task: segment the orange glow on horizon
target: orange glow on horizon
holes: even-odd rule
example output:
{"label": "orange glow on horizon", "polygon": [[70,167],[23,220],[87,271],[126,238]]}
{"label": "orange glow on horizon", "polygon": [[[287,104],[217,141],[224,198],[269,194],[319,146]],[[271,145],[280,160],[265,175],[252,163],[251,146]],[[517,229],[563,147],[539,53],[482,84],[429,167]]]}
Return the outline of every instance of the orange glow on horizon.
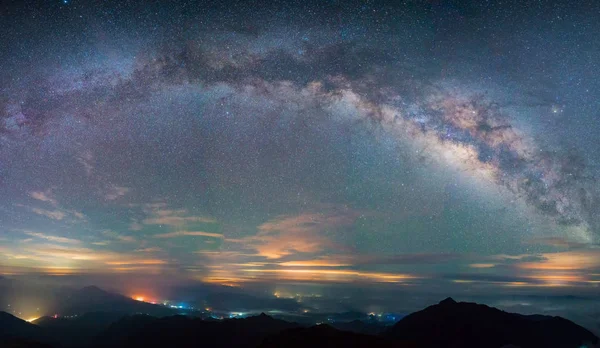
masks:
{"label": "orange glow on horizon", "polygon": [[395,283],[419,278],[415,276],[406,274],[382,273],[347,270],[315,269],[272,269],[268,270],[254,269],[245,269],[244,272],[251,273],[261,273],[265,274],[274,273],[282,276],[281,278],[285,280],[301,280],[324,281],[332,280],[339,281],[353,281],[359,279],[367,279],[380,282],[391,282]]}

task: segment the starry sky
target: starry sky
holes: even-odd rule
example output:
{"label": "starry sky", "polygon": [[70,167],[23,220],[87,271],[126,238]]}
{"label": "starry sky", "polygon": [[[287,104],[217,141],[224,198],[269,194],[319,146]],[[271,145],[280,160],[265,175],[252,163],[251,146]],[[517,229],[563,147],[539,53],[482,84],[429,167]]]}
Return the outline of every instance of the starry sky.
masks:
{"label": "starry sky", "polygon": [[301,286],[315,287],[320,290],[360,288],[464,293],[520,291],[538,293],[557,291],[592,293],[600,282],[600,140],[600,4],[595,1],[564,2],[550,1],[276,1],[268,4],[239,1],[204,2],[47,0],[3,2],[0,13],[0,272],[7,276],[33,277],[117,287],[125,293],[150,292],[182,284],[215,284],[239,288]]}

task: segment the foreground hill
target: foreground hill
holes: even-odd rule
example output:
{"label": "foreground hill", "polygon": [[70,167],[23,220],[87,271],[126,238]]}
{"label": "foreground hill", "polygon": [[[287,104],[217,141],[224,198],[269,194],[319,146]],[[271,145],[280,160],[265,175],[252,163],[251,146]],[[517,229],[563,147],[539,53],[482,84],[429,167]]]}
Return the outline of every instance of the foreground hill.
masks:
{"label": "foreground hill", "polygon": [[231,319],[220,321],[210,321],[182,316],[177,316],[161,318],[155,318],[141,315],[124,318],[110,326],[95,342],[94,347],[146,347],[150,346],[163,347],[196,347],[200,346],[221,347],[257,347],[265,337],[292,328],[298,327],[298,324],[275,319],[263,314],[243,319]]}
{"label": "foreground hill", "polygon": [[6,312],[0,312],[0,347],[20,347],[37,346],[32,342],[53,342],[53,341],[44,329],[20,319]]}
{"label": "foreground hill", "polygon": [[328,325],[319,325],[306,328],[299,328],[289,329],[270,336],[265,339],[259,347],[261,348],[296,347],[308,347],[312,348],[329,347],[367,347],[371,348],[388,347],[411,347],[400,342],[396,342],[382,337],[339,330]]}
{"label": "foreground hill", "polygon": [[104,332],[112,323],[118,321],[129,313],[119,312],[91,312],[72,318],[64,318],[42,317],[35,320],[31,323],[45,329],[48,335],[52,337],[55,342],[59,342],[64,347],[78,347],[85,346],[97,336]]}
{"label": "foreground hill", "polygon": [[484,305],[473,303],[457,302],[449,298],[435,305],[409,315],[397,323],[383,335],[390,339],[399,339],[416,343],[421,347],[501,347],[510,345],[520,347],[538,347],[542,348],[551,347],[594,347],[598,342],[598,338],[589,331],[564,318],[538,315],[527,316],[513,313],[509,313]]}
{"label": "foreground hill", "polygon": [[346,331],[363,334],[372,335],[378,335],[385,331],[389,327],[385,325],[374,321],[368,321],[355,320],[347,322],[336,322],[328,324],[334,328],[342,331]]}

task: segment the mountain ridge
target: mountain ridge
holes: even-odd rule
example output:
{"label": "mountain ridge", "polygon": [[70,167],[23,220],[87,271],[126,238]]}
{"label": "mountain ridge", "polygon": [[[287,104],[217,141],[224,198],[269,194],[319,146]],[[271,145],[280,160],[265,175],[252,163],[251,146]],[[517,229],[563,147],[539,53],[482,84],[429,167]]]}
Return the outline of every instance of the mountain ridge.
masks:
{"label": "mountain ridge", "polygon": [[[564,318],[539,315],[524,315],[506,312],[490,306],[467,302],[457,302],[451,298],[446,298],[438,303],[408,315],[383,332],[374,334],[367,332],[345,331],[330,325],[306,326],[274,318],[264,313],[251,317],[220,320],[207,320],[181,315],[157,317],[139,314],[119,316],[123,313],[90,312],[72,319],[44,317],[35,321],[39,326],[24,321],[4,312],[0,312],[0,347],[7,339],[19,341],[19,347],[34,347],[34,341],[58,347],[55,343],[59,341],[64,348],[79,347],[93,348],[100,347],[133,347],[142,346],[165,347],[196,347],[199,342],[212,347],[328,347],[332,345],[350,347],[454,347],[459,348],[482,347],[499,348],[509,346],[525,348],[559,347],[590,348],[598,345],[598,338],[582,327]],[[113,296],[98,288],[86,288],[85,293],[95,292],[99,296]],[[359,324],[350,322],[348,328]],[[2,336],[3,331],[11,334]]]}
{"label": "mountain ridge", "polygon": [[525,315],[506,312],[499,309],[482,304],[467,302],[456,302],[450,297],[422,310],[408,315],[382,334],[389,338],[401,338],[405,340],[417,342],[423,347],[502,347],[506,345],[513,345],[523,347],[578,347],[598,344],[598,338],[588,330],[564,318],[539,315]]}

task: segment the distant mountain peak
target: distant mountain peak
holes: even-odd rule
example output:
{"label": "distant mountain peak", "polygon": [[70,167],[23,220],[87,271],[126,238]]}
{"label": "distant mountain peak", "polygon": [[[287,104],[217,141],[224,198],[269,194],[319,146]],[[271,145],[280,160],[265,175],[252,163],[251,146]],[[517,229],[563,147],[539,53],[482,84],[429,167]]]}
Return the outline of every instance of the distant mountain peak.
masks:
{"label": "distant mountain peak", "polygon": [[4,311],[0,311],[0,319],[11,320],[15,320],[22,321],[22,320],[9,313]]}
{"label": "distant mountain peak", "polygon": [[105,293],[107,292],[98,287],[94,285],[89,285],[91,286],[87,286],[80,289],[79,292],[86,293]]}
{"label": "distant mountain peak", "polygon": [[453,298],[449,297],[447,297],[447,298],[439,302],[439,305],[453,305],[457,303]]}
{"label": "distant mountain peak", "polygon": [[406,340],[414,342],[419,342],[421,347],[459,346],[464,347],[502,347],[510,344],[523,347],[577,347],[592,342],[594,347],[598,340],[594,334],[582,327],[560,317],[549,318],[541,316],[528,316],[502,311],[496,308],[481,304],[466,302],[458,303],[451,298],[447,298],[438,304],[430,306],[420,311],[412,313],[401,320],[385,333],[387,337]]}

